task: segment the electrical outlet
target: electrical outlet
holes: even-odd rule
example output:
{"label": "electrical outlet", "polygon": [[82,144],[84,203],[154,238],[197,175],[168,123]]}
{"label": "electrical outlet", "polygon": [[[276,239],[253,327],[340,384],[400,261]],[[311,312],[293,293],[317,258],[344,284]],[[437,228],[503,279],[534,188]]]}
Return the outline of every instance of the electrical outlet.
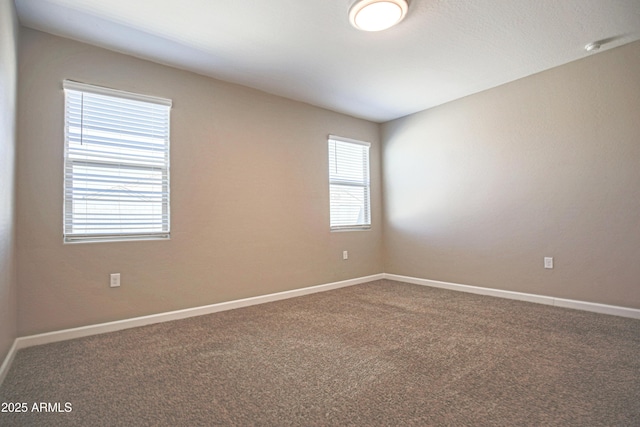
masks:
{"label": "electrical outlet", "polygon": [[348,251],[344,250],[346,251],[343,251],[343,260],[348,260]]}
{"label": "electrical outlet", "polygon": [[110,274],[110,287],[119,287],[120,285],[120,273],[112,273],[114,274]]}
{"label": "electrical outlet", "polygon": [[553,269],[553,257],[544,257],[544,268],[547,269]]}

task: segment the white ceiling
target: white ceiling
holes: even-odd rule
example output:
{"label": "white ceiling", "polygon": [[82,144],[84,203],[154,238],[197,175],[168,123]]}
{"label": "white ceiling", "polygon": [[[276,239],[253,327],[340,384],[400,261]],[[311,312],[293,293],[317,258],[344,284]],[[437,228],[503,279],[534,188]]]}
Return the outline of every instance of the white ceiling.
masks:
{"label": "white ceiling", "polygon": [[640,0],[411,0],[407,17],[398,26],[383,32],[369,33],[356,30],[348,23],[348,9],[354,0],[15,0],[19,17],[23,25],[268,92],[377,122],[383,122],[434,106],[591,55],[583,49],[588,42],[607,40],[599,52],[640,39]]}

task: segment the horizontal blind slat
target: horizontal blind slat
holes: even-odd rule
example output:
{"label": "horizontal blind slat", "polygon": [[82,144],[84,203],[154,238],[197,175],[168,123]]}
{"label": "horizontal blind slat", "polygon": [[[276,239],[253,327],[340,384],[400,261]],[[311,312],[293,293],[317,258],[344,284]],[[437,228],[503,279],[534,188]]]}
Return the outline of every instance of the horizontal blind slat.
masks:
{"label": "horizontal blind slat", "polygon": [[160,143],[148,141],[148,142],[124,140],[120,138],[114,138],[103,136],[98,137],[96,136],[91,137],[83,136],[79,133],[69,133],[68,139],[72,147],[82,146],[91,144],[96,148],[110,149],[114,151],[119,150],[131,150],[155,152],[164,155],[167,151],[162,142],[162,139]]}

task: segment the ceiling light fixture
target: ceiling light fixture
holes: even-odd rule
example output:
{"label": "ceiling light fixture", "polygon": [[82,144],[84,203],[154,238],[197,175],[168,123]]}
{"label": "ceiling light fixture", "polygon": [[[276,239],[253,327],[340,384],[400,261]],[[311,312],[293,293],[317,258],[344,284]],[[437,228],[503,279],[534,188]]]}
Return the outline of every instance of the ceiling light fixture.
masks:
{"label": "ceiling light fixture", "polygon": [[406,0],[357,0],[351,7],[349,11],[349,18],[352,25],[359,30],[368,31],[379,31],[387,29],[399,23],[405,16],[408,10],[408,4]]}

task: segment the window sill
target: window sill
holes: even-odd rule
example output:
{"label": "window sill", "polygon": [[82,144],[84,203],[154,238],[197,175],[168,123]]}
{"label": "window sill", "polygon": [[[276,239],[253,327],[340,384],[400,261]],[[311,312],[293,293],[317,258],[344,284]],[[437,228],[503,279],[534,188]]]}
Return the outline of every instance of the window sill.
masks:
{"label": "window sill", "polygon": [[71,245],[89,243],[114,243],[144,241],[157,241],[170,240],[170,236],[156,236],[134,237],[126,237],[122,236],[120,237],[98,238],[93,238],[73,239],[69,240],[65,239],[63,240],[63,244],[69,244]]}
{"label": "window sill", "polygon": [[371,226],[356,226],[352,227],[348,227],[332,228],[329,230],[332,232],[341,232],[362,231],[366,231],[371,230]]}

